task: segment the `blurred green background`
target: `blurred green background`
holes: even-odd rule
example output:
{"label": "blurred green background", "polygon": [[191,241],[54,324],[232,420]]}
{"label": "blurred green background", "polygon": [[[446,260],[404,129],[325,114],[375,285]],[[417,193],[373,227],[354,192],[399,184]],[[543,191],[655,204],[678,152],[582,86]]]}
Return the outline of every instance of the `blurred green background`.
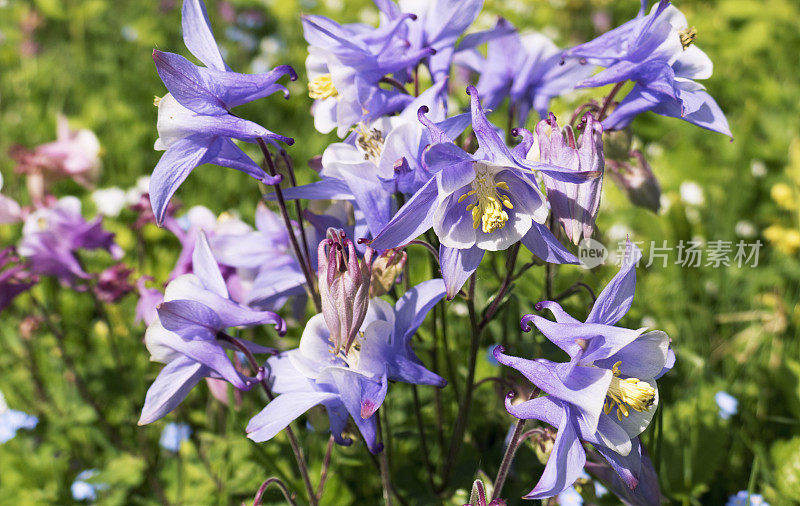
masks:
{"label": "blurred green background", "polygon": [[[800,217],[797,198],[800,185],[800,4],[795,0],[687,0],[675,2],[698,31],[697,43],[715,62],[714,76],[704,83],[726,113],[735,141],[675,119],[646,114],[634,121],[635,145],[644,150],[664,192],[661,214],[634,207],[607,177],[598,222],[601,240],[609,244],[628,233],[643,243],[646,259],[651,241],[762,241],[758,267],[688,268],[656,265],[640,270],[637,298],[623,325],[661,328],[671,336],[679,359],[675,369],[662,380],[659,418],[644,436],[661,476],[662,492],[677,504],[723,504],[731,494],[749,487],[775,505],[800,504],[800,347],[796,338],[800,317]],[[101,504],[236,504],[251,498],[264,477],[280,475],[296,490],[301,490],[284,436],[259,446],[244,438],[243,427],[262,401],[251,394],[238,412],[212,400],[204,386],[168,419],[190,422],[195,432],[176,457],[157,445],[164,421],[140,429],[135,424],[147,387],[157,371],[141,341],[145,328],[133,324],[134,295],[118,306],[94,307],[90,298],[45,283],[36,288],[65,334],[61,340],[46,328],[26,332],[24,319],[32,310],[28,297],[22,296],[0,318],[0,385],[10,406],[39,416],[40,425],[0,446],[0,504],[70,504],[70,485],[81,469],[99,469],[95,481],[110,484],[97,498]],[[103,171],[97,187],[131,187],[157,163],[154,96],[165,93],[150,57],[153,48],[187,54],[180,37],[180,2],[168,0],[0,0],[0,154],[14,145],[33,146],[54,139],[56,114],[65,113],[73,126],[94,130],[102,146]],[[316,133],[308,110],[300,13],[326,14],[341,22],[378,20],[375,10],[367,0],[207,1],[215,33],[230,66],[237,71],[257,71],[288,62],[301,74],[288,101],[274,96],[242,108],[241,114],[297,141],[291,149],[302,182],[314,177],[306,162],[335,138]],[[635,15],[639,2],[602,0],[489,0],[473,29],[491,26],[500,14],[523,30],[543,31],[563,47],[591,39],[607,14],[611,28]],[[510,418],[502,408],[503,388],[483,387],[477,391],[471,423],[450,495],[469,487],[479,467],[494,477]],[[437,503],[427,490],[407,385],[396,385],[390,400],[396,486],[412,505]],[[196,170],[176,194],[186,208],[201,203],[216,213],[233,209],[250,220],[260,192],[244,174],[207,165]],[[356,496],[374,504],[380,497],[380,482],[363,446],[336,449],[325,504],[351,504]],[[519,334],[516,320],[542,297],[542,268],[532,269],[485,337],[482,350],[501,342],[541,352],[543,337]],[[148,254],[136,265],[135,239],[124,216],[106,222],[141,273],[164,282],[177,257],[179,244],[168,232],[147,228]],[[534,484],[542,468],[531,449],[522,449],[505,492],[513,503]],[[556,281],[556,294],[579,279],[599,290],[616,270],[612,266],[590,271],[562,267]],[[314,476],[318,476],[327,434],[304,430],[301,434]],[[24,182],[15,176],[13,159],[0,155],[5,193],[27,204]],[[739,399],[738,415],[723,421],[713,397],[722,390]],[[556,100],[552,108],[561,119],[597,89]],[[451,344],[457,375],[464,375],[467,343],[454,331]],[[497,286],[492,268],[503,264],[499,254],[480,272],[484,298]],[[585,315],[590,299],[580,293],[564,303],[577,317]],[[56,195],[80,194],[90,211],[88,193],[72,182],[58,184]],[[507,374],[485,360],[481,351],[478,378]],[[433,393],[422,390],[425,418],[433,424]],[[20,228],[2,226],[1,244],[14,243]],[[450,388],[442,393],[447,410],[455,410]],[[289,347],[300,333],[294,328],[282,345]],[[423,350],[431,341],[423,328]]]}

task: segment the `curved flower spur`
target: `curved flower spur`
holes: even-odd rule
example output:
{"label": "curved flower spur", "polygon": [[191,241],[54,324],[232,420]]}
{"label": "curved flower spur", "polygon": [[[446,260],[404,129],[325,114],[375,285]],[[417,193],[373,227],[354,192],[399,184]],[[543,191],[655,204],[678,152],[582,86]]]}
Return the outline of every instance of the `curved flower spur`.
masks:
{"label": "curved flower spur", "polygon": [[524,316],[521,321],[522,330],[529,331],[531,322],[550,340],[569,355],[570,362],[558,363],[543,359],[532,360],[506,355],[501,347],[495,348],[493,355],[500,363],[516,369],[547,395],[516,404],[506,398],[506,410],[519,419],[536,419],[558,428],[558,434],[543,474],[535,488],[525,498],[532,499],[554,496],[566,489],[578,478],[587,459],[581,441],[589,442],[609,463],[632,490],[638,485],[642,462],[642,448],[638,437],[648,426],[658,405],[658,394],[656,379],[672,368],[675,358],[670,348],[670,339],[664,332],[626,329],[615,325],[631,307],[635,289],[635,267],[641,257],[638,249],[628,241],[622,268],[598,297],[586,321],[582,323],[568,315],[557,302],[547,301],[537,303],[536,310],[549,309],[556,318],[555,322],[533,314]]}
{"label": "curved flower spur", "polygon": [[471,86],[466,89],[471,98],[472,127],[479,144],[475,154],[469,154],[454,144],[451,138],[426,118],[424,109],[420,109],[419,118],[431,132],[433,143],[424,154],[425,169],[436,175],[417,191],[370,244],[375,249],[386,249],[406,243],[432,227],[441,242],[440,257],[443,276],[448,289],[448,298],[454,297],[466,280],[477,268],[485,251],[501,251],[520,241],[536,255],[547,262],[578,263],[577,259],[563,247],[544,224],[548,214],[548,205],[536,182],[535,174],[540,173],[562,181],[581,183],[599,176],[598,170],[578,171],[550,164],[527,160],[526,156],[533,143],[533,134],[525,129],[514,129],[511,133],[522,137],[522,142],[513,149],[508,148],[482,109],[476,89]]}
{"label": "curved flower spur", "polygon": [[213,35],[203,0],[184,0],[182,11],[182,27],[186,48],[207,67],[196,66],[181,55],[154,50],[153,57],[158,73],[170,93],[161,98],[156,98],[159,137],[154,146],[156,150],[167,150],[154,169],[150,183],[150,197],[156,219],[159,224],[163,221],[167,205],[172,196],[193,169],[202,164],[211,163],[239,170],[266,184],[277,184],[281,176],[270,176],[235,144],[232,139],[254,142],[259,138],[271,143],[279,141],[292,145],[294,139],[274,133],[255,123],[238,117],[230,112],[233,108],[281,91],[287,99],[289,90],[275,81],[288,74],[291,80],[297,79],[295,71],[288,65],[279,66],[267,73],[251,75],[235,73],[225,64]]}

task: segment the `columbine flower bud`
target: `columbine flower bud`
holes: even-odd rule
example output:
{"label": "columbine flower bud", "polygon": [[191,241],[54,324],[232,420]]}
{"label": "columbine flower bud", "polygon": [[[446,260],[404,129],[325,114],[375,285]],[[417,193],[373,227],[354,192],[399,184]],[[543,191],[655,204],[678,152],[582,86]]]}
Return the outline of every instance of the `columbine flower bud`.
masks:
{"label": "columbine flower bud", "polygon": [[355,339],[366,315],[368,309],[373,249],[368,248],[364,260],[359,262],[353,242],[347,238],[343,230],[328,228],[327,239],[320,242],[318,249],[318,277],[323,316],[330,331],[332,341],[337,352],[343,348],[346,354]]}
{"label": "columbine flower bud", "polygon": [[552,210],[571,242],[578,244],[582,238],[590,237],[593,233],[600,200],[603,170],[605,162],[603,153],[602,126],[588,112],[583,118],[581,127],[584,130],[577,141],[571,127],[567,126],[562,133],[553,114],[538,123],[536,129],[540,152],[540,161],[576,171],[599,171],[601,176],[579,184],[563,182],[548,176],[543,177]]}
{"label": "columbine flower bud", "polygon": [[393,285],[396,279],[402,272],[406,262],[407,256],[406,252],[394,249],[390,249],[383,252],[374,262],[371,267],[370,298],[374,297],[378,297],[387,293]]}
{"label": "columbine flower bud", "polygon": [[638,160],[636,164],[625,162],[609,161],[609,167],[612,178],[619,187],[624,190],[628,198],[634,205],[645,208],[657,213],[661,204],[661,188],[649,165],[640,151],[636,150],[629,154]]}

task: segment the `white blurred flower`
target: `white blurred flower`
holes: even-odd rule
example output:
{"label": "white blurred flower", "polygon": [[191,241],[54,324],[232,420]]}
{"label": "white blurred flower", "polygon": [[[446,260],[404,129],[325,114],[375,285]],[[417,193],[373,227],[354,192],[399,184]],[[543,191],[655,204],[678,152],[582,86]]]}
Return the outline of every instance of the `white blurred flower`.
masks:
{"label": "white blurred flower", "polygon": [[702,206],[705,200],[702,188],[696,182],[690,181],[686,181],[681,184],[680,189],[680,195],[683,202],[689,205]]}
{"label": "white blurred flower", "polygon": [[651,329],[656,327],[657,326],[657,322],[654,317],[647,315],[649,316],[644,316],[641,321],[641,327],[646,327]]}
{"label": "white blurred flower", "polygon": [[737,222],[735,226],[735,233],[739,236],[745,238],[752,238],[756,236],[757,232],[755,227],[752,222],[746,220],[742,220]]}
{"label": "white blurred flower", "polygon": [[646,145],[645,152],[647,159],[653,159],[658,158],[662,156],[664,152],[663,146],[657,143],[651,143]]}
{"label": "white blurred flower", "polygon": [[759,178],[766,176],[767,172],[767,168],[764,162],[760,160],[753,160],[751,163],[751,172],[754,177]]}
{"label": "white blurred flower", "polygon": [[128,202],[126,198],[126,192],[120,188],[116,187],[107,188],[96,190],[91,194],[91,198],[97,208],[99,213],[105,216],[112,217],[117,217]]}
{"label": "white blurred flower", "polygon": [[633,235],[633,232],[626,224],[616,223],[607,230],[606,234],[608,238],[614,241],[624,240],[625,238]]}

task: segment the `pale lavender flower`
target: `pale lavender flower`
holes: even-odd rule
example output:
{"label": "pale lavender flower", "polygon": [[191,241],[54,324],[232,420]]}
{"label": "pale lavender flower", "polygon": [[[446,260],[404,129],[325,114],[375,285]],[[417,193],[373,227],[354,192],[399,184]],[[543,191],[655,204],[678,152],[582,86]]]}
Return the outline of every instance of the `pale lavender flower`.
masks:
{"label": "pale lavender flower", "polygon": [[150,195],[156,220],[160,224],[163,220],[169,200],[192,170],[202,164],[211,163],[239,170],[267,184],[276,184],[281,178],[270,176],[230,139],[238,139],[251,142],[262,139],[273,143],[278,140],[291,144],[292,139],[272,132],[257,124],[229,113],[232,108],[263,98],[279,91],[288,97],[288,91],[276,81],[287,74],[293,81],[297,76],[291,67],[284,65],[264,74],[249,75],[232,72],[223,59],[212,33],[203,0],[183,0],[182,21],[184,41],[189,51],[207,66],[201,67],[176,54],[153,50],[153,57],[160,77],[169,91],[167,95],[157,100],[159,137],[154,149],[166,151],[154,169],[150,183]]}
{"label": "pale lavender flower", "polygon": [[640,480],[642,465],[642,448],[638,437],[648,426],[658,405],[658,392],[655,380],[671,368],[675,360],[664,332],[626,329],[615,325],[631,307],[635,289],[635,266],[641,256],[639,249],[628,242],[625,259],[619,272],[598,297],[585,323],[572,318],[556,302],[546,301],[536,304],[537,310],[548,309],[557,317],[555,323],[537,315],[525,315],[521,322],[523,330],[529,330],[531,322],[550,340],[569,355],[570,362],[558,363],[543,359],[529,360],[507,355],[499,346],[494,353],[498,361],[517,370],[547,395],[513,405],[507,397],[506,409],[517,418],[541,420],[558,429],[554,447],[538,485],[525,497],[529,499],[544,498],[559,494],[578,478],[587,459],[581,441],[588,441],[607,460],[631,490],[636,488]]}
{"label": "pale lavender flower", "polygon": [[[145,342],[153,360],[166,364],[148,391],[138,425],[148,424],[164,416],[176,407],[202,378],[209,377],[226,380],[241,390],[249,390],[259,378],[251,378],[242,374],[229,359],[227,352],[232,346],[227,339],[226,328],[233,327],[274,324],[280,334],[285,333],[285,323],[276,313],[256,311],[231,300],[217,263],[212,254],[206,238],[202,233],[198,237],[193,256],[193,274],[182,275],[168,284],[163,301],[157,308],[158,316],[147,329]],[[252,353],[274,354],[273,350],[240,338],[241,343]]]}
{"label": "pale lavender flower", "polygon": [[279,395],[247,424],[248,438],[258,442],[270,440],[296,418],[314,406],[322,404],[328,412],[331,432],[338,444],[348,445],[353,442],[342,434],[349,417],[353,420],[373,453],[380,452],[382,447],[376,440],[376,421],[374,415],[384,400],[389,380],[443,387],[446,381],[423,366],[411,347],[411,339],[429,311],[445,294],[444,286],[440,278],[424,282],[408,291],[393,307],[380,298],[373,298],[355,343],[346,354],[342,348],[337,352],[322,314],[317,314],[308,321],[298,348],[270,358],[267,362],[273,391]]}

